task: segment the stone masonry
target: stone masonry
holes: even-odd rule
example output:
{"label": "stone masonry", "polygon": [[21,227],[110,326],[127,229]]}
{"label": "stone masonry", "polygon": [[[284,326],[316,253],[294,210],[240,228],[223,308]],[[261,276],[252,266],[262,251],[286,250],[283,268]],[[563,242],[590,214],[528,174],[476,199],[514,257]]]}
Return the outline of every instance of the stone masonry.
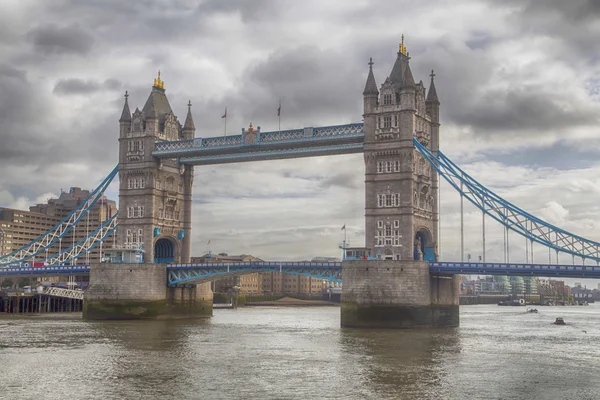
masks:
{"label": "stone masonry", "polygon": [[120,180],[118,242],[133,247],[141,245],[144,251],[144,262],[153,262],[156,242],[165,238],[172,247],[172,257],[174,262],[189,262],[190,256],[191,216],[193,173],[193,166],[180,166],[177,160],[162,160],[152,157],[156,141],[173,141],[194,139],[195,128],[191,112],[191,103],[188,103],[188,113],[183,127],[173,113],[165,93],[164,82],[159,77],[155,80],[148,98],[142,110],[137,109],[132,113],[130,112],[127,93],[120,121],[119,154],[119,176]]}
{"label": "stone masonry", "polygon": [[369,63],[370,68],[363,95],[364,99],[365,165],[365,202],[366,246],[373,256],[380,255],[383,259],[404,260],[423,259],[434,261],[437,256],[438,194],[438,175],[413,146],[414,136],[436,154],[439,144],[439,103],[432,74],[428,95],[422,82],[415,83],[409,64],[410,58],[402,42],[390,75],[378,91],[372,68],[373,62]]}

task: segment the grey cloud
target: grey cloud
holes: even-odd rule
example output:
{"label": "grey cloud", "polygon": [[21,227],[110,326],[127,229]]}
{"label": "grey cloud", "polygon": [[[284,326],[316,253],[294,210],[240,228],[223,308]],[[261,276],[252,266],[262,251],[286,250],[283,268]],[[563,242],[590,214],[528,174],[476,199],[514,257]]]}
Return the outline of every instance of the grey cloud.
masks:
{"label": "grey cloud", "polygon": [[102,83],[95,80],[85,80],[77,78],[71,78],[69,79],[60,79],[55,86],[53,92],[58,95],[80,95],[91,94],[103,90],[116,90],[122,87],[122,83],[114,79],[108,79]]}
{"label": "grey cloud", "polygon": [[565,45],[555,47],[556,56],[570,62],[584,60],[597,63],[600,50],[600,42],[596,39],[600,33],[600,27],[597,22],[600,15],[600,1],[596,0],[507,0],[489,0],[490,3],[500,8],[507,8],[512,11],[512,17],[509,21],[517,25],[519,29],[515,31],[514,36],[525,36],[538,35],[551,38]]}
{"label": "grey cloud", "polygon": [[546,92],[542,87],[524,87],[522,88],[510,88],[506,90],[490,90],[480,96],[473,97],[468,101],[463,101],[461,108],[456,110],[453,118],[454,122],[466,126],[471,126],[477,130],[478,134],[487,134],[500,131],[517,133],[525,130],[541,132],[546,132],[551,129],[558,129],[571,127],[592,125],[598,123],[598,116],[592,111],[582,107],[567,108],[557,103],[553,94]]}
{"label": "grey cloud", "polygon": [[59,54],[64,53],[69,54],[85,54],[89,52],[94,42],[94,38],[84,30],[75,25],[64,27],[59,27],[50,23],[49,25],[40,26],[32,29],[27,33],[27,37],[32,41],[36,50],[45,54]]}

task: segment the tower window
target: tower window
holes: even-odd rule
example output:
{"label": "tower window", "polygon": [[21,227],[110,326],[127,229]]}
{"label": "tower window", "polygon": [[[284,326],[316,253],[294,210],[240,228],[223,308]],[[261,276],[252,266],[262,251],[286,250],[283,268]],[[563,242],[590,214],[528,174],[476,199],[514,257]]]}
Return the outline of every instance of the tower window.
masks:
{"label": "tower window", "polygon": [[380,129],[381,129],[381,119],[379,116],[377,123],[377,128]]}
{"label": "tower window", "polygon": [[392,103],[392,95],[390,94],[385,94],[384,97],[384,105],[391,105]]}
{"label": "tower window", "polygon": [[394,126],[397,127],[398,127],[398,117],[396,114],[394,117]]}
{"label": "tower window", "polygon": [[384,128],[391,128],[391,116],[384,116]]}

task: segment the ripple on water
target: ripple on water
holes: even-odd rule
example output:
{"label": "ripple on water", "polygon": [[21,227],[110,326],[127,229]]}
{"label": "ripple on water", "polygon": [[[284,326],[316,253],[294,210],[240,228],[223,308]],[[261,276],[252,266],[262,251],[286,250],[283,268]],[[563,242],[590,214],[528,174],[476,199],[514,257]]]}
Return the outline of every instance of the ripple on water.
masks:
{"label": "ripple on water", "polygon": [[[461,327],[456,329],[403,331],[339,329],[339,308],[252,308],[233,310],[216,310],[213,319],[194,321],[150,321],[86,322],[76,318],[0,318],[0,363],[3,367],[2,394],[11,399],[27,398],[62,399],[75,397],[88,399],[131,398],[231,399],[236,398],[285,399],[313,398],[326,399],[535,399],[570,398],[593,399],[600,390],[600,364],[597,360],[597,347],[600,342],[600,307],[540,308],[539,314],[527,314],[524,308],[488,306],[461,306]],[[563,316],[569,325],[560,327],[550,324],[558,316]]]}

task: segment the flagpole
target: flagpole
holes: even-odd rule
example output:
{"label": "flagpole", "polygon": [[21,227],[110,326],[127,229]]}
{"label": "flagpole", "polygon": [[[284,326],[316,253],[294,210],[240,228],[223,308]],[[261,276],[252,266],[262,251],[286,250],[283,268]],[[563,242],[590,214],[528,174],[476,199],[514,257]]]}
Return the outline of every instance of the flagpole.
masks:
{"label": "flagpole", "polygon": [[279,134],[281,130],[280,128],[281,114],[280,116],[281,112],[281,100],[279,100],[278,117],[278,130]]}
{"label": "flagpole", "polygon": [[227,134],[226,125],[227,127],[227,115],[225,115],[225,119],[224,132],[224,136],[228,135]]}

